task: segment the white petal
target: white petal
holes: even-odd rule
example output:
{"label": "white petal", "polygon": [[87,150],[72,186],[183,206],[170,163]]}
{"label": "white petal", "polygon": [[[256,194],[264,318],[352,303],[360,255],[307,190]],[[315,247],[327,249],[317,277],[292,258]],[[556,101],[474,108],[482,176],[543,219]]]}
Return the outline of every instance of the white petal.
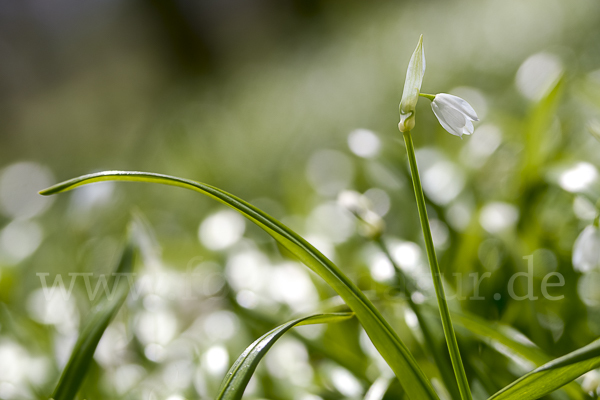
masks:
{"label": "white petal", "polygon": [[431,104],[432,109],[438,120],[444,129],[450,133],[456,136],[462,137],[464,124],[460,120],[457,127],[457,120],[455,113],[459,114],[457,116],[464,118],[464,116],[457,111],[452,109],[444,108],[442,109],[434,100]]}
{"label": "white petal", "polygon": [[468,118],[466,118],[466,123],[464,129],[463,127],[463,132],[464,134],[469,135],[473,134],[474,128],[472,123],[470,119]]}
{"label": "white petal", "polygon": [[446,103],[469,117],[472,121],[477,121],[479,120],[475,111],[469,103],[460,97],[444,93],[436,94],[436,98],[440,102]]}
{"label": "white petal", "polygon": [[448,124],[452,125],[456,129],[462,129],[466,123],[467,119],[465,115],[461,112],[455,108],[448,104],[442,102],[437,104],[439,108],[440,112]]}

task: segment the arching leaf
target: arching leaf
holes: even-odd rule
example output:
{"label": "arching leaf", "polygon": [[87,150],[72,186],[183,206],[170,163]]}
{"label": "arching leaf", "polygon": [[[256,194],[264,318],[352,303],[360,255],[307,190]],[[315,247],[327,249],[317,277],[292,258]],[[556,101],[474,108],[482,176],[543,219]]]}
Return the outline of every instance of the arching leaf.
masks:
{"label": "arching leaf", "polygon": [[582,348],[549,362],[525,375],[493,395],[489,400],[503,400],[508,399],[531,400],[537,399],[549,393],[576,379],[585,373],[596,368],[600,367],[600,339],[599,339]]}
{"label": "arching leaf", "polygon": [[238,400],[242,398],[243,393],[259,362],[279,338],[294,326],[325,323],[339,322],[350,318],[355,314],[351,313],[339,313],[337,314],[318,314],[297,319],[286,323],[270,331],[251,344],[239,357],[231,367],[221,385],[216,400]]}
{"label": "arching leaf", "polygon": [[236,210],[263,229],[329,284],[355,313],[374,345],[395,373],[409,397],[415,400],[430,399],[438,399],[434,389],[410,352],[389,324],[355,284],[349,280],[345,274],[327,258],[304,239],[281,223],[262,211],[241,199],[213,186],[186,179],[159,174],[127,171],[108,171],[83,176],[61,183],[40,192],[44,196],[69,190],[85,184],[104,181],[126,181],[149,182],[181,187],[202,193]]}

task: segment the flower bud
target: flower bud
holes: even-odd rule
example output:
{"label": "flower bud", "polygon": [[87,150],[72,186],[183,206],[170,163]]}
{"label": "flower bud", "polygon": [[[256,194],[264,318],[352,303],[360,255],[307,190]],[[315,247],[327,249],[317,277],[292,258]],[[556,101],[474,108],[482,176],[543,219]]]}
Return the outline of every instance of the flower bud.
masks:
{"label": "flower bud", "polygon": [[410,60],[407,70],[403,93],[399,108],[400,116],[399,131],[404,132],[409,131],[414,128],[415,122],[415,111],[418,100],[426,66],[423,44],[423,36],[421,35],[417,46]]}
{"label": "flower bud", "polygon": [[349,211],[357,217],[360,222],[359,228],[359,232],[361,235],[370,239],[376,239],[380,237],[385,227],[385,223],[381,217],[373,211],[371,210],[372,206],[368,198],[355,191],[342,191],[338,197],[338,204]]}

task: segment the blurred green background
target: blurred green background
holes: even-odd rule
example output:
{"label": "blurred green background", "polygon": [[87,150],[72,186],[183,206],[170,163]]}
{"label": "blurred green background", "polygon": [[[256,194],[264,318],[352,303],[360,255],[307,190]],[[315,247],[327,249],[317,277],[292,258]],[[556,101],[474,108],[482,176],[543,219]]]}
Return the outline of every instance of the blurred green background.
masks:
{"label": "blurred green background", "polygon": [[[600,262],[584,268],[572,264],[573,243],[598,213],[600,144],[590,133],[600,134],[600,3],[593,0],[386,1],[374,2],[309,0],[252,1],[116,0],[0,1],[0,399],[46,399],[53,389],[92,302],[81,277],[74,280],[72,297],[47,296],[42,287],[43,278],[51,285],[61,275],[67,288],[75,273],[91,273],[94,288],[99,274],[110,273],[132,212],[144,215],[156,237],[139,270],[139,296],[131,297],[104,336],[80,398],[211,399],[230,364],[257,336],[297,315],[335,306],[335,294],[305,268],[286,258],[263,232],[211,200],[180,189],[148,185],[101,183],[50,199],[35,192],[61,180],[104,169],[128,169],[163,173],[202,181],[238,195],[286,223],[328,255],[371,296],[430,376],[439,381],[436,370],[417,345],[421,335],[402,298],[390,295],[391,267],[370,241],[360,236],[354,219],[335,202],[341,190],[364,192],[386,223],[385,239],[398,263],[420,279],[423,298],[431,298],[425,253],[402,138],[397,130],[398,106],[408,60],[422,32],[427,62],[423,93],[452,93],[470,101],[480,117],[474,135],[461,140],[442,130],[424,99],[419,103],[414,139],[437,246],[448,289],[466,297],[453,305],[483,318],[512,326],[554,358],[584,345],[600,335]],[[355,320],[338,325],[301,328],[273,347],[247,390],[248,398],[311,400],[363,397],[371,382],[388,371]],[[531,368],[459,330],[461,347],[476,398],[485,398]],[[514,301],[506,290],[511,275],[528,270],[526,256],[533,255],[533,282],[538,301]],[[539,294],[541,282],[548,272],[560,272],[566,284],[549,292],[564,299],[552,301]],[[597,390],[600,374],[592,372],[582,382],[587,390]],[[468,273],[491,273],[476,289]]]}

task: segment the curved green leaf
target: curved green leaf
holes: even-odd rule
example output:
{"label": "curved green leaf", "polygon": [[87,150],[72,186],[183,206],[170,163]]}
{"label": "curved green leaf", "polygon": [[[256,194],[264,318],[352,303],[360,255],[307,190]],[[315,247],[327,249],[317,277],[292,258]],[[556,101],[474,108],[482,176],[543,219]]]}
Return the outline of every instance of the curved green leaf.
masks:
{"label": "curved green leaf", "polygon": [[600,357],[600,339],[597,340],[587,345],[564,356],[551,361],[544,365],[538,368],[538,370],[542,371],[554,369],[567,366],[576,362],[588,360],[593,358]]}
{"label": "curved green leaf", "polygon": [[205,194],[234,209],[259,226],[322,278],[339,294],[354,312],[375,346],[395,373],[409,397],[415,400],[430,399],[438,399],[435,391],[409,351],[388,323],[374,306],[358,288],[332,262],[301,237],[281,223],[245,201],[215,187],[194,181],[160,174],[122,171],[107,171],[84,176],[64,182],[42,191],[39,193],[46,195],[63,192],[88,183],[113,180],[147,182],[151,182],[186,188]]}
{"label": "curved green leaf", "polygon": [[493,395],[489,400],[519,399],[520,400],[534,400],[552,392],[582,375],[591,370],[600,367],[600,339],[599,339],[582,348],[549,362],[525,375]]}
{"label": "curved green leaf", "polygon": [[[472,314],[464,312],[459,313],[457,312],[451,312],[453,321],[458,325],[468,330],[477,336],[483,341],[502,353],[512,353],[508,356],[516,356],[530,362],[535,366],[539,366],[550,361],[550,357],[526,337],[515,329],[507,325],[487,321]],[[580,399],[585,398],[585,394],[579,386],[574,383],[566,385],[562,389],[573,399]]]}
{"label": "curved green leaf", "polygon": [[94,307],[91,315],[78,338],[70,357],[52,397],[55,400],[70,400],[74,399],[83,381],[91,363],[97,346],[104,332],[113,318],[117,313],[129,293],[130,283],[125,274],[132,273],[134,261],[134,248],[129,242],[122,253],[118,264],[108,284],[112,291],[110,295],[104,298]]}
{"label": "curved green leaf", "polygon": [[509,326],[484,320],[474,315],[461,312],[451,312],[453,321],[458,325],[468,330],[493,347],[497,349],[498,345],[502,346],[502,350],[507,350],[513,353],[537,366],[549,361],[551,358],[546,355],[532,342],[523,335]]}
{"label": "curved green leaf", "polygon": [[[338,342],[330,340],[325,343],[317,339],[310,339],[296,332],[292,331],[288,334],[297,339],[305,345],[310,354],[314,353],[326,358],[336,363],[349,371],[362,382],[368,382],[369,380],[366,375],[368,364],[367,356],[358,354],[342,342]],[[243,319],[246,325],[250,326],[253,332],[257,331],[262,332],[278,323],[270,316],[257,311],[245,308],[239,305],[233,295],[229,292],[228,297],[234,309],[234,312]],[[320,311],[326,307],[319,307]]]}
{"label": "curved green leaf", "polygon": [[278,339],[289,330],[295,326],[324,323],[339,322],[353,317],[353,313],[335,313],[331,314],[318,314],[297,319],[286,323],[270,331],[255,341],[242,353],[229,370],[221,385],[216,400],[237,400],[241,399],[245,389],[257,366],[260,361]]}

